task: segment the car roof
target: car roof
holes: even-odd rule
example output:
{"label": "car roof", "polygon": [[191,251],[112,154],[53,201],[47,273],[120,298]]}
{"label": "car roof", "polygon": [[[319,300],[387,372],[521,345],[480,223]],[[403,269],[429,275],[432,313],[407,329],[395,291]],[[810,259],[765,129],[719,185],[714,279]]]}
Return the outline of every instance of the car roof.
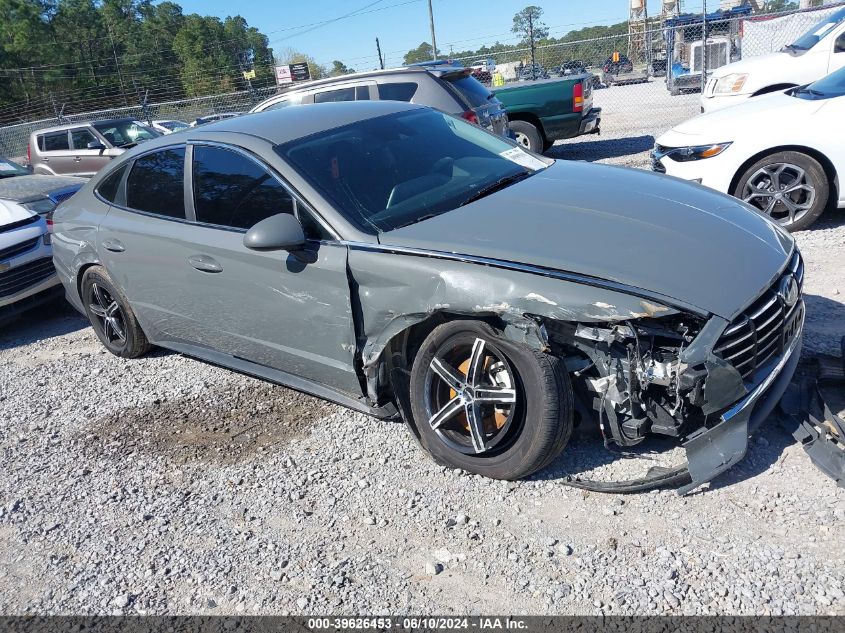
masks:
{"label": "car roof", "polygon": [[317,104],[272,110],[229,118],[147,141],[132,150],[145,152],[156,147],[171,145],[180,140],[214,140],[217,133],[230,133],[243,134],[262,139],[274,145],[279,144],[345,125],[398,112],[424,109],[425,106],[395,101],[356,101]]}
{"label": "car roof", "polygon": [[469,68],[452,64],[438,64],[425,62],[411,66],[352,73],[325,78],[299,83],[291,84],[290,89],[276,96],[294,93],[303,90],[307,90],[326,85],[350,81],[381,77],[393,74],[431,74],[438,76],[455,72],[465,71],[469,72]]}
{"label": "car roof", "polygon": [[48,133],[67,130],[73,128],[89,125],[114,125],[126,122],[133,122],[137,120],[137,118],[131,117],[120,117],[122,118],[102,119],[87,121],[80,121],[39,129],[34,131],[33,134],[40,135]]}

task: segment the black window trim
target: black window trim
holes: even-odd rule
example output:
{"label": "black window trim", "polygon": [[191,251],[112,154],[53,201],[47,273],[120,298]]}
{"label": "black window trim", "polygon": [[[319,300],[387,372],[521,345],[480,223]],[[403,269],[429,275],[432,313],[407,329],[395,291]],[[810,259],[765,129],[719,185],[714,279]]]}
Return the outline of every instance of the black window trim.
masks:
{"label": "black window trim", "polygon": [[[145,216],[170,221],[192,224],[187,218],[189,213],[187,207],[185,208],[186,218],[178,218],[141,210],[129,207],[126,203],[126,184],[128,180],[128,176],[131,172],[137,160],[151,154],[172,149],[185,149],[185,158],[187,161],[188,151],[185,143],[175,143],[167,145],[156,147],[134,156],[121,165],[127,166],[126,167],[119,186],[115,202],[110,202],[101,195],[95,187],[94,192],[97,198],[106,204],[128,212],[134,213]],[[184,176],[185,165],[183,165],[183,182]],[[99,183],[103,183],[104,178]],[[114,169],[122,168],[119,166]],[[120,200],[121,203],[116,202]]]}
{"label": "black window trim", "polygon": [[[300,212],[300,207],[312,216],[328,234],[333,238],[329,240],[307,240],[312,242],[329,243],[336,243],[341,241],[339,234],[288,182],[283,178],[279,172],[256,155],[241,147],[223,142],[204,140],[190,140],[186,143],[190,149],[191,159],[193,155],[193,146],[200,146],[213,147],[234,152],[248,159],[272,175],[291,197],[294,203],[294,215],[301,223]],[[189,202],[190,200],[190,214],[194,219],[189,223],[210,228],[241,233],[245,233],[249,230],[222,225],[200,222],[196,220],[193,195],[193,184],[192,161],[186,165],[185,176],[186,216]]]}
{"label": "black window trim", "polygon": [[[41,149],[40,144],[37,142],[39,153],[67,151],[73,151],[71,141],[70,128],[65,128],[64,130],[58,129],[60,130],[47,131],[38,136],[44,141],[44,149]],[[68,147],[67,149],[55,150],[50,150],[46,149],[46,136],[57,136],[63,132],[65,134]]]}
{"label": "black window trim", "polygon": [[[96,198],[107,205],[114,206],[121,208],[125,208],[125,187],[130,164],[135,161],[127,161],[117,165],[115,168],[110,170],[103,176],[93,192]],[[114,201],[110,201],[101,194],[99,190],[102,185],[111,175],[120,170],[123,170],[116,192]]]}

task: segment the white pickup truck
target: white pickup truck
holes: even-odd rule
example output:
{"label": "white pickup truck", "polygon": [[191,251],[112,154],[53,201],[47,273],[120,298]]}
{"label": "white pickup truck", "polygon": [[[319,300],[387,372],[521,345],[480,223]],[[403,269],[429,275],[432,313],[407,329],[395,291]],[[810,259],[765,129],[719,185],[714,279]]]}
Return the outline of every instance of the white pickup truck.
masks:
{"label": "white pickup truck", "polygon": [[779,51],[742,60],[721,67],[714,71],[706,86],[701,98],[701,112],[709,112],[740,103],[752,97],[813,82],[845,66],[845,6],[828,15],[799,38]]}

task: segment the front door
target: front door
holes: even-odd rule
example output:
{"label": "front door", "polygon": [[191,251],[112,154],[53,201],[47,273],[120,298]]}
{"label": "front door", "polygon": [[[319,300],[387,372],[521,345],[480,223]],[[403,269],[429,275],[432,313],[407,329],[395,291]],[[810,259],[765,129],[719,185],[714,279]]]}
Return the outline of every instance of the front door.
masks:
{"label": "front door", "polygon": [[[184,243],[189,279],[185,292],[202,343],[236,357],[319,382],[327,383],[349,393],[360,395],[360,384],[354,369],[354,333],[347,268],[347,247],[332,241],[277,177],[256,159],[226,146],[196,144],[192,151],[192,194],[196,224]],[[256,252],[243,246],[244,232],[258,222],[279,212],[299,215],[310,239],[307,251],[293,254],[284,251]]]}

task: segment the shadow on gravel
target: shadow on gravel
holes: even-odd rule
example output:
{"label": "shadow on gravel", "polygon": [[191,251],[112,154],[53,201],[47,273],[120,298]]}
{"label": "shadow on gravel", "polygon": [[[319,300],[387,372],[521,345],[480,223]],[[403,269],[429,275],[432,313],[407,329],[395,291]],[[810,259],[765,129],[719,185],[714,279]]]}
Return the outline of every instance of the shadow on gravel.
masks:
{"label": "shadow on gravel", "polygon": [[11,321],[4,323],[0,329],[0,350],[10,349],[24,345],[30,344],[43,339],[65,335],[85,328],[89,326],[88,321],[63,299],[57,299],[32,310],[28,311]]}
{"label": "shadow on gravel", "polygon": [[161,457],[180,465],[192,463],[236,463],[254,454],[287,444],[291,440],[307,436],[311,427],[333,411],[334,405],[282,387],[254,380],[245,386],[221,385],[212,387],[199,394],[177,399],[158,401],[120,411],[99,420],[85,431],[83,441],[90,450],[99,454],[117,451],[122,456],[137,454]]}
{"label": "shadow on gravel", "polygon": [[621,158],[650,151],[654,145],[655,139],[650,134],[622,139],[612,139],[593,141],[584,141],[556,144],[545,153],[549,157],[571,160],[582,160],[592,162],[605,159]]}

